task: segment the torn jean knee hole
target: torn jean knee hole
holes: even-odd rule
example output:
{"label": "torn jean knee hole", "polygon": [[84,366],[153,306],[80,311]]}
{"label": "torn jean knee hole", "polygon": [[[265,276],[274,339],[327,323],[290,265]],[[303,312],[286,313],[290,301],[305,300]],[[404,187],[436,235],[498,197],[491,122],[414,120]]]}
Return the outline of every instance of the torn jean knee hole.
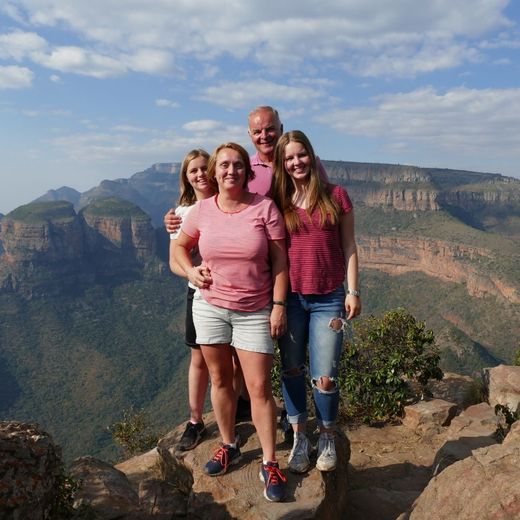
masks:
{"label": "torn jean knee hole", "polygon": [[339,334],[339,333],[343,332],[344,328],[347,326],[347,321],[340,317],[336,317],[338,318],[331,318],[328,324],[328,327],[335,332]]}
{"label": "torn jean knee hole", "polygon": [[[337,392],[338,390],[337,381],[336,383],[336,378],[327,376],[322,376],[318,379],[312,379],[312,386],[318,390],[318,392],[326,394],[332,394]],[[326,377],[331,384],[332,382],[332,387],[328,390],[318,386],[318,380],[323,386],[323,378]]]}

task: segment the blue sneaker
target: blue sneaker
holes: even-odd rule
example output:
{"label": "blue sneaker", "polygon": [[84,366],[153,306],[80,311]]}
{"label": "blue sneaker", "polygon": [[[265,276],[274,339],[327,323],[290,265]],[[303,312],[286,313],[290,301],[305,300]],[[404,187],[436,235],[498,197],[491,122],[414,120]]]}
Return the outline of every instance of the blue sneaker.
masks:
{"label": "blue sneaker", "polygon": [[210,476],[218,476],[226,473],[228,466],[238,463],[241,457],[241,453],[239,448],[224,444],[222,444],[217,450],[212,458],[204,467],[204,472]]}
{"label": "blue sneaker", "polygon": [[264,495],[267,500],[275,502],[282,501],[285,497],[285,484],[287,480],[286,478],[280,470],[277,462],[267,462],[267,464],[262,464],[260,474],[259,473],[260,479],[265,483]]}

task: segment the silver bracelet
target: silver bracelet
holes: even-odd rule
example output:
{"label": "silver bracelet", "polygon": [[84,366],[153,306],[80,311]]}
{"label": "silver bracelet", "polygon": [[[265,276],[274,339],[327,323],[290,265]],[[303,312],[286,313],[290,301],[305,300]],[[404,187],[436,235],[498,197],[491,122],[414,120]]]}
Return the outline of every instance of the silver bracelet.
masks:
{"label": "silver bracelet", "polygon": [[351,295],[359,297],[360,296],[360,292],[359,290],[347,289],[346,293]]}

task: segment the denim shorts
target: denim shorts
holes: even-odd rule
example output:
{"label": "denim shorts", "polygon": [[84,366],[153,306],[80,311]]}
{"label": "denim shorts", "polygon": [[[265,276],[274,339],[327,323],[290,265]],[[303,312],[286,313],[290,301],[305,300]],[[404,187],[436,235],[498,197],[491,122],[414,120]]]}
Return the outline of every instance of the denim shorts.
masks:
{"label": "denim shorts", "polygon": [[249,312],[231,310],[213,305],[204,300],[198,291],[194,296],[192,313],[196,331],[196,340],[199,345],[229,344],[238,349],[254,352],[269,354],[273,354],[274,350],[273,340],[271,336],[270,325],[271,304],[257,311]]}

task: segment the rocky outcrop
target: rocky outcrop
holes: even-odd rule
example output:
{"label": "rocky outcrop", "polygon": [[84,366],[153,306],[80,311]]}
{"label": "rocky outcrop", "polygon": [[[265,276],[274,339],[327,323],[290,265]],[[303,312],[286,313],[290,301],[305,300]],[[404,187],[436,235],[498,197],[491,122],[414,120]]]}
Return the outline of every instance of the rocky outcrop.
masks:
{"label": "rocky outcrop", "polygon": [[419,434],[423,434],[432,430],[441,431],[442,427],[449,425],[457,410],[457,406],[453,403],[438,399],[421,401],[413,405],[405,407],[404,412],[403,425],[411,429]]}
{"label": "rocky outcrop", "polygon": [[61,451],[53,442],[49,435],[35,424],[29,424],[13,421],[0,422],[0,518],[7,520],[43,519],[49,518],[55,502],[55,496],[62,470]]}
{"label": "rocky outcrop", "polygon": [[58,294],[63,291],[76,290],[91,284],[98,276],[109,276],[120,277],[135,271],[155,257],[155,234],[148,216],[131,203],[116,199],[95,202],[76,215],[71,203],[62,201],[33,203],[16,209],[5,217],[0,224],[0,238],[4,250],[0,258],[0,291],[13,291],[32,296],[43,294]]}
{"label": "rocky outcrop", "polygon": [[484,369],[484,380],[486,384],[488,392],[488,398],[489,404],[493,407],[500,405],[508,407],[510,411],[514,413],[520,410],[520,366],[516,366],[498,365],[500,366]]}
{"label": "rocky outcrop", "polygon": [[492,258],[492,252],[486,249],[418,237],[413,238],[395,237],[380,237],[362,236],[357,239],[360,257],[360,261],[365,268],[376,269],[394,275],[417,271],[446,281],[466,284],[468,292],[471,296],[482,297],[488,295],[502,298],[511,303],[520,303],[520,294],[517,288],[478,267],[479,259]]}
{"label": "rocky outcrop", "polygon": [[505,442],[477,449],[466,458],[452,465],[430,481],[428,485],[413,506],[411,513],[400,518],[414,520],[422,520],[426,518],[434,518],[438,520],[460,518],[490,520],[508,520],[520,517],[520,444],[517,437],[508,442],[507,436]]}

